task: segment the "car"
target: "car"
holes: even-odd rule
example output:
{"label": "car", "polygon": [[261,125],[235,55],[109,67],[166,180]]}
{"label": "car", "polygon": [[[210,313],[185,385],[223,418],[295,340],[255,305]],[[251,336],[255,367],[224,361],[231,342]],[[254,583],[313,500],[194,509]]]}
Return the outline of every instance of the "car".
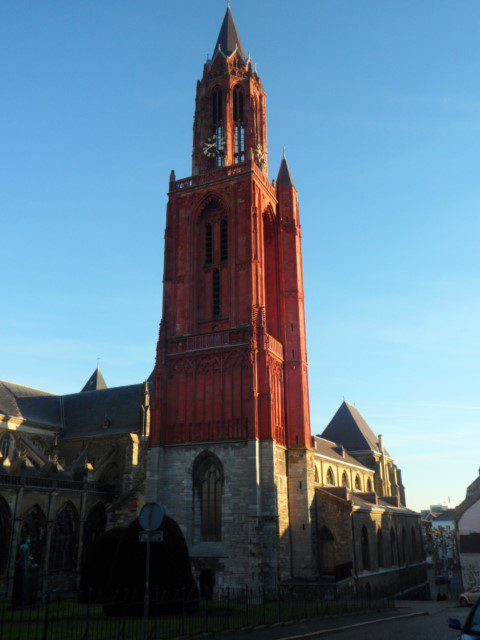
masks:
{"label": "car", "polygon": [[477,640],[480,636],[480,600],[477,600],[476,604],[472,608],[463,626],[460,620],[451,618],[449,620],[449,626],[450,628],[460,632],[460,634],[457,638],[457,640]]}
{"label": "car", "polygon": [[475,604],[480,597],[480,587],[472,587],[468,589],[468,590],[461,594],[459,600],[460,606],[467,606]]}

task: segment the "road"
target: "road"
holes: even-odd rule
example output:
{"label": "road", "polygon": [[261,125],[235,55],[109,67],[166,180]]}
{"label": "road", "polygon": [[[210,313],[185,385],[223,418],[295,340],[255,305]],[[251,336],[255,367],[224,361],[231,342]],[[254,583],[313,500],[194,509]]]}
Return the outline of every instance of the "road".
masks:
{"label": "road", "polygon": [[458,634],[448,628],[447,621],[449,617],[457,618],[464,622],[466,615],[466,609],[450,609],[432,613],[427,615],[386,622],[355,629],[351,629],[341,632],[310,637],[310,640],[317,638],[324,639],[333,636],[339,640],[345,639],[352,640],[372,640],[376,639],[401,640],[419,639],[424,640],[454,640]]}
{"label": "road", "polygon": [[420,602],[398,603],[396,610],[353,615],[323,620],[304,622],[289,625],[259,629],[222,635],[222,640],[323,640],[331,638],[335,640],[418,640],[456,640],[458,633],[448,628],[448,617],[456,618],[464,622],[469,609],[459,608],[453,603]]}

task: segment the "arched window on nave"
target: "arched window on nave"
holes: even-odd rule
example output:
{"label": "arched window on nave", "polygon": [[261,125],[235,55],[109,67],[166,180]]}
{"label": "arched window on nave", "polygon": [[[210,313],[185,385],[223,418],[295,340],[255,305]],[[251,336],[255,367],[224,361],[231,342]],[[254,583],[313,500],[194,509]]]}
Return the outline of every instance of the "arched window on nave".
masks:
{"label": "arched window on nave", "polygon": [[53,527],[50,546],[49,569],[52,572],[67,572],[76,570],[78,547],[78,513],[74,506],[68,501],[60,511],[56,518]]}
{"label": "arched window on nave", "polygon": [[11,511],[5,499],[0,495],[0,576],[2,576],[7,568],[10,549],[11,536],[12,518]]}
{"label": "arched window on nave", "polygon": [[369,538],[368,532],[365,526],[363,526],[361,532],[361,547],[362,567],[364,571],[369,571],[371,567],[370,559],[370,555]]}
{"label": "arched window on nave", "polygon": [[335,480],[333,471],[331,467],[329,467],[327,471],[326,477],[326,481],[327,485],[334,486],[335,484]]}

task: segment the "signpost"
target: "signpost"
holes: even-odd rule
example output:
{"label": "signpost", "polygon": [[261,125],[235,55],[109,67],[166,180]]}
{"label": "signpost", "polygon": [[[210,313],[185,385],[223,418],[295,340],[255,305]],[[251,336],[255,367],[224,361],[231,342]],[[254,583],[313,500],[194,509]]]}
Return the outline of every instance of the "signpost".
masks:
{"label": "signpost", "polygon": [[163,542],[163,532],[158,531],[163,521],[165,514],[165,510],[163,506],[157,503],[147,503],[143,507],[139,516],[139,523],[144,531],[139,533],[139,541],[147,543],[145,577],[144,609],[143,624],[143,640],[148,640],[148,620],[149,608],[150,588],[149,584],[150,578],[150,568],[151,542]]}

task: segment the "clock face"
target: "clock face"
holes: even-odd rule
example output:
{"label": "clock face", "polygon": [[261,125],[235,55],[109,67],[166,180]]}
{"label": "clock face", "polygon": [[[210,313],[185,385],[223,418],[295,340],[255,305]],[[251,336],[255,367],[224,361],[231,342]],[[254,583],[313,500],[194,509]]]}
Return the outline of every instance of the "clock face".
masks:
{"label": "clock face", "polygon": [[224,148],[224,141],[223,137],[219,137],[215,134],[203,141],[202,147],[204,155],[209,158],[215,157],[223,154]]}

